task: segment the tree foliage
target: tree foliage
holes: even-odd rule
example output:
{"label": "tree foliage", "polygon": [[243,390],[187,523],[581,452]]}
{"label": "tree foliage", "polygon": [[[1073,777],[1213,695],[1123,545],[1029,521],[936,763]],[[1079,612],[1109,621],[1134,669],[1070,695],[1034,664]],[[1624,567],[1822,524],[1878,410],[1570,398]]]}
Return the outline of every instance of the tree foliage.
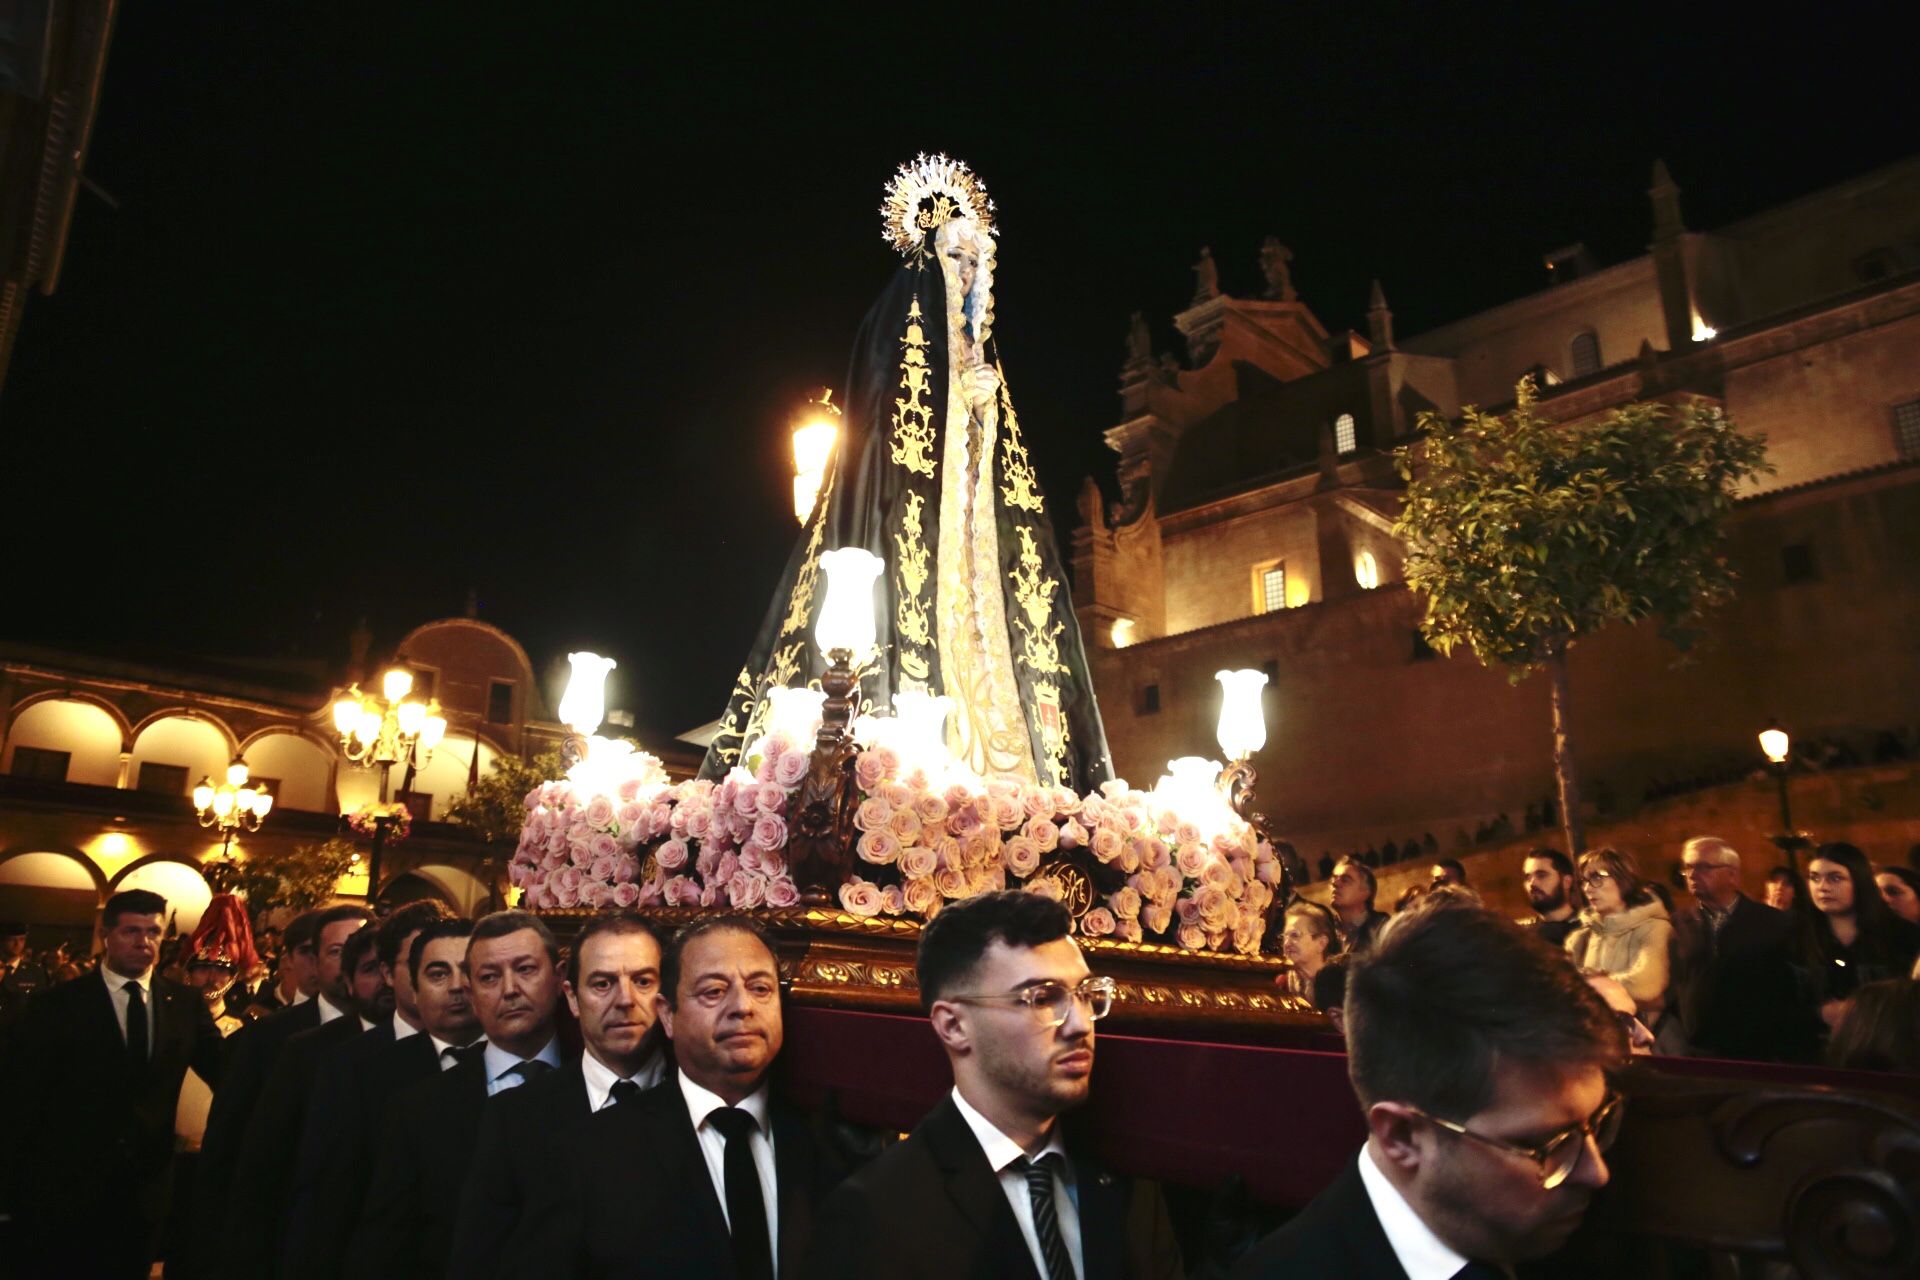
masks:
{"label": "tree foliage", "polygon": [[1516,681],[1578,639],[1611,623],[1658,619],[1665,635],[1683,648],[1693,641],[1702,612],[1730,597],[1734,575],[1721,552],[1724,524],[1742,482],[1766,470],[1763,441],[1741,434],[1717,407],[1698,403],[1632,403],[1590,423],[1556,424],[1538,413],[1533,383],[1522,380],[1512,412],[1496,416],[1468,407],[1457,422],[1430,412],[1419,419],[1423,438],[1397,451],[1396,462],[1409,487],[1396,532],[1407,546],[1405,581],[1424,600],[1423,634],[1443,654],[1464,643],[1484,664],[1504,666]]}
{"label": "tree foliage", "polygon": [[251,855],[239,864],[238,884],[256,921],[279,908],[298,913],[332,899],[338,879],[348,871],[357,846],[345,838],[335,837],[322,842],[299,845],[286,852]]}
{"label": "tree foliage", "polygon": [[528,762],[515,757],[499,756],[471,790],[455,798],[449,805],[445,815],[445,821],[468,828],[489,844],[513,844],[518,840],[526,815],[524,801],[528,792],[541,783],[561,776],[562,770],[558,749],[544,752]]}

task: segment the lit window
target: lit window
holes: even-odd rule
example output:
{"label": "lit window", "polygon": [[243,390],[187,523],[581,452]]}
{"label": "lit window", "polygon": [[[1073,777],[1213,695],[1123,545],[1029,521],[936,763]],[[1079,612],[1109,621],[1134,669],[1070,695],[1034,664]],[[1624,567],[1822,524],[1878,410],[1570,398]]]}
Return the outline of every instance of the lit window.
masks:
{"label": "lit window", "polygon": [[1350,413],[1341,413],[1335,421],[1334,432],[1336,453],[1342,455],[1354,452],[1357,447],[1357,437],[1355,419]]}
{"label": "lit window", "polygon": [[1355,574],[1358,585],[1365,590],[1371,590],[1379,586],[1379,573],[1376,559],[1371,552],[1362,550],[1356,558],[1355,565]]}
{"label": "lit window", "polygon": [[1575,336],[1571,345],[1571,355],[1572,377],[1577,378],[1598,372],[1601,368],[1600,348],[1597,335],[1589,329]]}
{"label": "lit window", "polygon": [[1286,607],[1286,577],[1284,564],[1275,564],[1262,570],[1260,574],[1260,596],[1259,607],[1262,612],[1274,611]]}
{"label": "lit window", "polygon": [[1904,460],[1920,459],[1920,400],[1913,400],[1895,406],[1893,410],[1896,444],[1899,457]]}

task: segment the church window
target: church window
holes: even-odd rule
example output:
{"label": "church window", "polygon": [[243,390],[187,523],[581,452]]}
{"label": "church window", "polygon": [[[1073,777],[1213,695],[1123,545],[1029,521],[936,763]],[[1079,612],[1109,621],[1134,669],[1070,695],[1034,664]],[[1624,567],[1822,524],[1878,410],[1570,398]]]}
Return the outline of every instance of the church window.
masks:
{"label": "church window", "polygon": [[1572,377],[1577,378],[1598,372],[1602,368],[1598,336],[1593,331],[1587,330],[1576,335],[1571,342],[1571,357]]}
{"label": "church window", "polygon": [[1275,611],[1286,607],[1286,570],[1283,562],[1276,562],[1256,568],[1256,612]]}
{"label": "church window", "polygon": [[1903,460],[1920,460],[1920,400],[1913,400],[1894,406],[1893,412],[1896,446],[1899,457]]}
{"label": "church window", "polygon": [[1377,561],[1371,552],[1363,550],[1355,558],[1355,573],[1357,584],[1364,590],[1374,590],[1379,584],[1379,573]]}
{"label": "church window", "polygon": [[1354,452],[1357,447],[1357,435],[1355,419],[1351,413],[1342,413],[1337,418],[1334,425],[1335,447],[1337,454],[1344,455]]}

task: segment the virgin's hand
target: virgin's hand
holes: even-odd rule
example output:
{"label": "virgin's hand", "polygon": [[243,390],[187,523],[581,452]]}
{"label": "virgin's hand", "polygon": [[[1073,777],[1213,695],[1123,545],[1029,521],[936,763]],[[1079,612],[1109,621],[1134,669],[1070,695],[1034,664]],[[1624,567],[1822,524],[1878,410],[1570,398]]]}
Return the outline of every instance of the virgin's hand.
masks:
{"label": "virgin's hand", "polygon": [[963,376],[963,392],[967,404],[977,412],[983,412],[997,401],[1000,379],[994,367],[982,364],[970,367]]}

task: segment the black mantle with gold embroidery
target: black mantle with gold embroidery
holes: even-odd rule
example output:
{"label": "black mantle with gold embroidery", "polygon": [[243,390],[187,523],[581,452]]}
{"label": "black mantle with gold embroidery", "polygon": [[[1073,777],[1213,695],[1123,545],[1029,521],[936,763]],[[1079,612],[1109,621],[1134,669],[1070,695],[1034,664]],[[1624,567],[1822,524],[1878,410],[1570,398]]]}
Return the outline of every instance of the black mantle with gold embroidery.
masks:
{"label": "black mantle with gold embroidery", "polygon": [[[812,634],[826,586],[818,566],[821,552],[844,547],[865,548],[886,565],[874,594],[879,653],[861,675],[860,710],[886,711],[899,690],[918,688],[960,696],[944,673],[938,631],[939,544],[950,364],[946,279],[932,251],[911,253],[863,321],[849,362],[842,431],[815,507],[781,576],[759,635],[736,682],[700,776],[720,778],[767,728],[769,688],[817,685],[827,663]],[[1001,377],[993,451],[990,478],[998,552],[999,607],[980,614],[1004,620],[1019,725],[1025,725],[1025,752],[1038,780],[1085,792],[1113,775],[1065,569],[990,335],[980,353]]]}

